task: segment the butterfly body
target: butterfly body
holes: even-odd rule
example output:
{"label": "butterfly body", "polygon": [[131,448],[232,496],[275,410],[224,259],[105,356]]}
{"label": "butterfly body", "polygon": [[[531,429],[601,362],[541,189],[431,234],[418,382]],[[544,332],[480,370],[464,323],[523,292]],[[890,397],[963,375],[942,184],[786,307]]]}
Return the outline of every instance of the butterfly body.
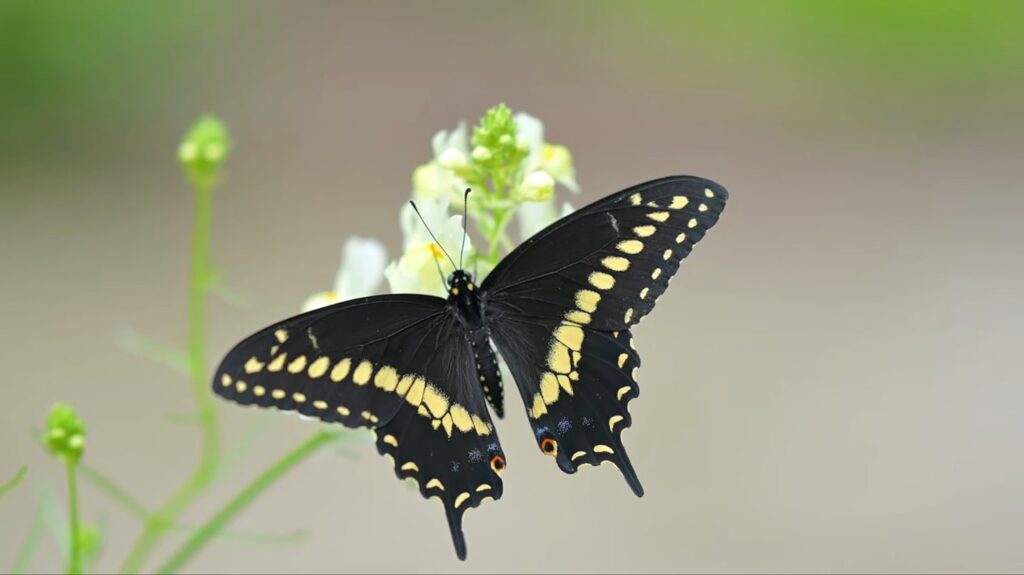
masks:
{"label": "butterfly body", "polygon": [[466,510],[502,495],[505,460],[487,405],[500,417],[504,414],[504,392],[496,349],[517,385],[539,450],[552,458],[566,474],[609,460],[619,468],[631,489],[640,497],[644,491],[622,444],[620,433],[632,423],[626,404],[638,395],[637,373],[640,363],[630,328],[650,311],[689,250],[717,220],[729,194],[715,182],[688,176],[675,176],[642,184],[600,200],[552,224],[512,251],[478,286],[465,270],[456,270],[448,277],[448,298],[412,295],[376,296],[337,304],[285,320],[258,332],[235,347],[223,361],[213,384],[216,393],[239,403],[295,411],[330,422],[373,430],[379,452],[393,459],[396,475],[417,480],[422,496],[442,500],[458,557],[467,555],[460,521]]}

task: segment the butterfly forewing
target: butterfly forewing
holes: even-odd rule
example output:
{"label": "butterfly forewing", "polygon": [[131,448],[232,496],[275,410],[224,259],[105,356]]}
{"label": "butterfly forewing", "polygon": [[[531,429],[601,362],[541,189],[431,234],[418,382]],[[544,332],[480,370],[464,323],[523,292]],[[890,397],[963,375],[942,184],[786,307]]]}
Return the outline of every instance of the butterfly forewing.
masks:
{"label": "butterfly forewing", "polygon": [[392,458],[397,476],[416,479],[423,497],[438,497],[443,502],[458,556],[465,557],[466,550],[461,528],[462,513],[488,498],[499,499],[503,487],[498,475],[506,462],[477,383],[473,349],[461,325],[443,299],[409,295],[373,297],[347,302],[291,318],[266,329],[245,340],[229,353],[217,372],[213,386],[217,394],[240,403],[289,410],[352,427],[365,427],[374,431],[379,452]]}
{"label": "butterfly forewing", "polygon": [[618,435],[631,423],[625,402],[638,394],[635,378],[639,362],[628,330],[650,311],[691,249],[717,221],[729,194],[716,183],[696,177],[681,176],[660,179],[627,189],[588,206],[547,227],[511,253],[488,277],[482,287],[485,297],[485,320],[520,389],[539,447],[555,457],[563,471],[574,472],[580,464],[606,460],[615,461],[638,496],[642,491]]}

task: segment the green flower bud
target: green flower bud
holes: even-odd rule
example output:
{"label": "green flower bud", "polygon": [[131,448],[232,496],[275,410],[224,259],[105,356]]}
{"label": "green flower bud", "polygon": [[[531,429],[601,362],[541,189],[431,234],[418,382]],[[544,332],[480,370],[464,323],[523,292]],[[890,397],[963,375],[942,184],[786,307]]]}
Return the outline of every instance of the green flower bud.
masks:
{"label": "green flower bud", "polygon": [[43,441],[50,452],[67,462],[73,463],[78,461],[84,450],[86,429],[84,423],[80,420],[72,407],[59,403],[52,407],[47,420],[47,426]]}
{"label": "green flower bud", "polygon": [[491,151],[487,148],[483,146],[476,146],[473,150],[471,154],[474,161],[479,162],[485,162],[489,160],[492,156]]}
{"label": "green flower bud", "polygon": [[213,184],[219,174],[220,169],[231,149],[231,143],[225,127],[218,119],[212,116],[206,116],[198,121],[192,126],[179,146],[178,151],[178,157],[193,185],[207,187]]}
{"label": "green flower bud", "polygon": [[553,197],[555,184],[553,179],[546,171],[536,171],[529,174],[518,189],[516,194],[517,198],[526,201],[540,202],[548,200]]}

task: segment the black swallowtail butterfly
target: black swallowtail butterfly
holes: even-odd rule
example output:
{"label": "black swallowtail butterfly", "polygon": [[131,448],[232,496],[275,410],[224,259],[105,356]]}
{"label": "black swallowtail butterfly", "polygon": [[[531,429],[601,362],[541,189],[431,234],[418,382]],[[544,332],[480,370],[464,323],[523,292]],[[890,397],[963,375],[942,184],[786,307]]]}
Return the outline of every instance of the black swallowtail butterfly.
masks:
{"label": "black swallowtail butterfly", "polygon": [[520,391],[538,447],[569,474],[585,465],[613,461],[638,497],[644,492],[621,441],[621,431],[632,424],[626,402],[638,396],[636,373],[640,360],[629,330],[650,312],[693,245],[716,223],[727,201],[727,190],[710,180],[678,175],[647,182],[597,201],[548,226],[515,249],[477,286],[469,273],[458,269],[448,278],[448,299],[421,295],[382,295],[348,301],[299,315],[262,330],[237,345],[222,362],[212,383],[216,394],[239,403],[288,410],[351,427],[372,429],[379,452],[393,459],[397,477],[416,479],[421,495],[442,500],[458,558],[465,559],[466,547],[461,524],[463,512],[503,493],[501,474],[507,463],[486,405],[503,417],[503,388],[495,349],[502,355]]}

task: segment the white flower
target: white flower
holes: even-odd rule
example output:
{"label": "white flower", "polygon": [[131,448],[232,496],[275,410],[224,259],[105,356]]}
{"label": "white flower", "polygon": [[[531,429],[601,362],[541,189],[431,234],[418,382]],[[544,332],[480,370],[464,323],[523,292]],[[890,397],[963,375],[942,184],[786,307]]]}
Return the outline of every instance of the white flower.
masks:
{"label": "white flower", "polygon": [[347,240],[343,246],[339,269],[336,275],[333,290],[315,294],[307,299],[303,305],[303,311],[308,311],[350,299],[373,295],[382,281],[387,258],[386,250],[383,245],[375,240],[353,236]]}
{"label": "white flower", "polygon": [[459,151],[464,156],[469,153],[467,130],[465,122],[460,122],[456,129],[450,132],[443,130],[437,132],[432,139],[432,148],[435,159],[439,159],[447,150],[452,149]]}
{"label": "white flower", "polygon": [[565,146],[549,144],[544,139],[544,126],[540,120],[528,114],[520,112],[514,116],[517,127],[519,146],[528,149],[529,153],[525,161],[527,173],[538,170],[542,170],[548,173],[554,180],[574,193],[580,190],[575,178],[575,173],[570,152]]}
{"label": "white flower", "polygon": [[[400,223],[403,234],[404,251],[401,257],[390,263],[384,272],[393,293],[419,293],[444,297],[447,291],[446,278],[453,270],[453,266],[439,245],[435,243],[411,206],[407,204],[400,213]],[[427,225],[437,235],[437,239],[458,263],[460,247],[463,237],[462,216],[447,216],[448,202],[447,196],[435,200],[427,200],[416,203]],[[467,237],[466,242],[467,259],[472,256],[472,245]]]}
{"label": "white flower", "polygon": [[521,240],[525,241],[555,221],[572,213],[575,209],[567,202],[563,203],[560,212],[556,208],[554,199],[543,202],[528,202],[519,207],[517,213],[519,233]]}
{"label": "white flower", "polygon": [[464,188],[464,181],[453,174],[451,170],[443,167],[434,160],[418,167],[413,173],[413,196],[415,200],[437,199],[450,196],[453,192]]}
{"label": "white flower", "polygon": [[451,170],[455,170],[466,167],[469,164],[465,153],[460,150],[453,148],[447,148],[436,161],[443,167]]}
{"label": "white flower", "polygon": [[552,177],[546,172],[542,170],[538,170],[531,173],[525,178],[522,184],[518,189],[518,197],[529,202],[538,202],[545,201],[553,197],[555,183]]}

